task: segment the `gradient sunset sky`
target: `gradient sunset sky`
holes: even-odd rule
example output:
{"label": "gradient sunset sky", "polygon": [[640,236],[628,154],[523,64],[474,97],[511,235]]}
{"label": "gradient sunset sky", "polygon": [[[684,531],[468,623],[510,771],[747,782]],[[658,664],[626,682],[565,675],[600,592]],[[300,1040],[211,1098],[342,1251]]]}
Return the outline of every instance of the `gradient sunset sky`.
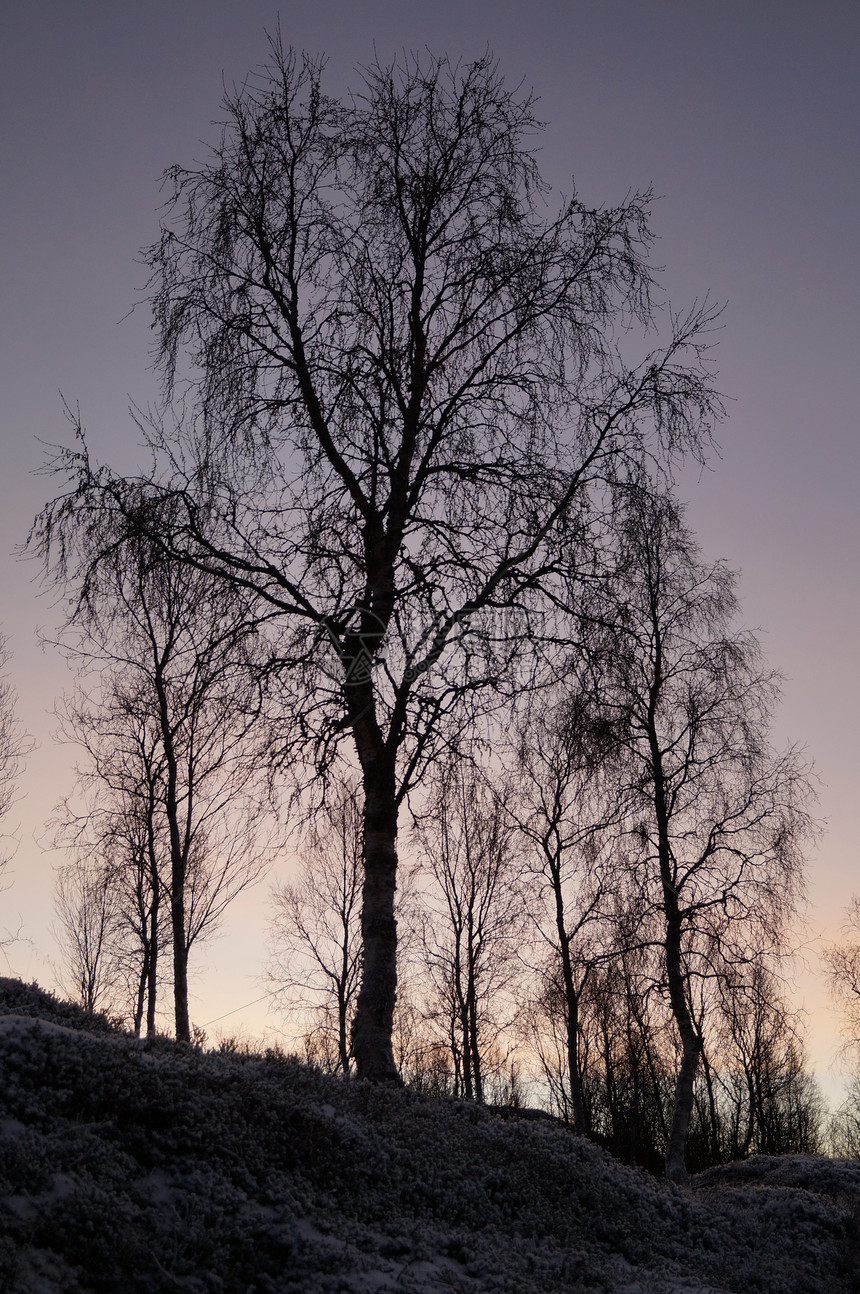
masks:
{"label": "gradient sunset sky", "polygon": [[[34,627],[57,622],[49,599],[37,597],[36,569],[12,556],[53,484],[36,473],[48,443],[69,442],[59,393],[80,407],[95,455],[127,470],[143,464],[127,405],[152,401],[158,388],[148,367],[149,319],[145,305],[127,315],[145,284],[137,249],[158,237],[159,175],[172,163],[192,164],[217,137],[222,83],[235,84],[266,58],[265,31],[280,21],[284,42],[328,57],[328,89],[344,91],[357,64],[407,48],[472,58],[492,49],[510,83],[534,87],[547,128],[540,147],[544,178],[592,205],[621,202],[629,191],[654,186],[656,251],[669,301],[678,309],[705,295],[725,304],[715,357],[730,412],[710,471],[687,473],[679,487],[706,553],[741,568],[744,622],[760,629],[769,661],[787,675],[777,738],[805,744],[822,780],[820,809],[829,829],[810,861],[811,935],[835,936],[849,897],[860,888],[857,816],[860,811],[860,606],[860,439],[857,414],[860,191],[858,176],[860,9],[855,0],[551,0],[441,3],[263,3],[253,0],[4,0],[0,30],[2,296],[0,358],[0,556],[3,599],[0,626],[9,637],[21,719],[37,739],[16,811],[21,845],[7,874],[0,927],[22,927],[23,940],[8,949],[9,971],[51,985],[53,857],[38,844],[54,801],[71,789],[71,753],[52,744],[50,708],[70,679],[63,664],[37,646]],[[221,937],[198,955],[191,1016],[200,1025],[259,996],[266,886],[237,903]],[[810,1041],[818,1072],[825,1072],[838,1041],[836,1019],[811,972],[798,987],[810,1010]],[[260,1031],[274,1023],[260,1004],[209,1029]]]}

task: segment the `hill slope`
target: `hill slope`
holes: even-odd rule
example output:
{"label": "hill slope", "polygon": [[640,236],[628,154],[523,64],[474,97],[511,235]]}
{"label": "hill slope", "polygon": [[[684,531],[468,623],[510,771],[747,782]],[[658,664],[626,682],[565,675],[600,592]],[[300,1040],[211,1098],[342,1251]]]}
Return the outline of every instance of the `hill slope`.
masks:
{"label": "hill slope", "polygon": [[616,1291],[634,1294],[705,1291],[774,1294],[860,1290],[860,1165],[820,1159],[754,1160],[700,1176],[693,1192],[682,1192],[617,1164],[598,1149],[549,1122],[499,1118],[485,1109],[331,1079],[281,1057],[260,1058],[202,1053],[161,1040],[149,1046],[101,1025],[98,1035],[80,1028],[86,1019],[47,995],[0,979],[0,1288],[13,1294],[91,1291],[288,1294],[458,1291],[533,1294]]}

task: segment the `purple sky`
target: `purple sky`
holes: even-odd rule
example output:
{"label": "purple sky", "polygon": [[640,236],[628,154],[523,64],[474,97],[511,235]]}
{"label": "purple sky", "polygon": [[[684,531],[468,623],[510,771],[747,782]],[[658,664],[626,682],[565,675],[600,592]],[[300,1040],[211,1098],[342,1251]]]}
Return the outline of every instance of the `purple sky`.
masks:
{"label": "purple sky", "polygon": [[[731,416],[721,431],[722,458],[702,480],[692,473],[681,486],[706,552],[741,568],[745,621],[761,628],[769,660],[788,675],[778,735],[806,744],[823,780],[821,808],[830,828],[810,867],[813,929],[835,931],[852,890],[860,890],[854,813],[858,805],[858,596],[860,441],[857,434],[858,164],[860,9],[852,0],[784,0],[780,5],[731,0],[458,1],[424,5],[322,1],[280,6],[283,39],[301,49],[329,54],[329,89],[343,89],[355,64],[407,47],[472,57],[491,47],[509,80],[535,87],[548,128],[541,147],[545,178],[597,206],[650,184],[661,197],[653,216],[667,291],[678,308],[707,293],[726,304],[716,357]],[[39,442],[67,439],[58,391],[79,404],[96,454],[129,469],[139,461],[127,398],[143,404],[156,393],[148,366],[149,320],[144,307],[122,322],[144,282],[136,251],[157,236],[158,177],[167,165],[201,158],[216,133],[222,79],[238,81],[267,55],[264,30],[277,22],[278,6],[253,0],[30,0],[4,6],[0,77],[3,125],[0,215],[3,248],[0,375],[2,626],[10,638],[22,717],[39,742],[22,787],[20,842],[0,927],[22,920],[30,943],[9,950],[12,972],[50,983],[52,859],[35,842],[54,801],[70,789],[69,752],[52,747],[49,709],[66,680],[63,666],[35,646],[34,625],[52,623],[50,603],[35,597],[31,570],[10,556],[52,486],[33,472],[43,457]],[[265,892],[261,890],[239,905],[224,937],[203,954],[191,1014],[200,1024],[257,996]],[[835,1040],[835,1025],[808,978],[816,1061],[825,1066]],[[224,1023],[255,1029],[266,1023],[258,1008]]]}

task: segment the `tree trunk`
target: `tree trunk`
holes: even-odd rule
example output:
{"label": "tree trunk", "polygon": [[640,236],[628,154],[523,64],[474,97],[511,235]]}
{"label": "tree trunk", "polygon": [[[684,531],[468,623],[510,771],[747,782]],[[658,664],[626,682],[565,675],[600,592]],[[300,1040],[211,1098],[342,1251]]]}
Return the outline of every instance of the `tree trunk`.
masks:
{"label": "tree trunk", "polygon": [[147,988],[147,1012],[146,1031],[147,1037],[154,1036],[156,1031],[155,1017],[156,1013],[158,948],[158,899],[155,897],[150,915],[150,935],[148,943]]}
{"label": "tree trunk", "polygon": [[[346,1078],[349,1074],[349,1046],[347,1022],[348,1008],[345,989],[341,986],[338,991],[338,1051],[340,1068]],[[344,969],[342,985],[344,983],[346,973]]]}
{"label": "tree trunk", "polygon": [[[681,1043],[682,1057],[676,1081],[674,1104],[666,1151],[666,1179],[682,1185],[689,1185],[689,1175],[685,1162],[685,1146],[693,1105],[694,1089],[700,1054],[700,1042],[688,1005],[681,947],[682,917],[676,885],[669,831],[668,792],[663,771],[662,754],[654,725],[654,714],[657,692],[655,687],[649,717],[649,742],[651,754],[659,865],[665,926],[664,938],[665,966],[671,1007]],[[662,669],[658,661],[657,678],[661,678]]]}
{"label": "tree trunk", "polygon": [[579,1061],[579,995],[575,985],[560,873],[553,866],[552,877],[555,906],[556,926],[560,949],[565,997],[565,1014],[568,1080],[574,1131],[578,1135],[585,1136],[587,1129]]}
{"label": "tree trunk", "polygon": [[692,1037],[682,1037],[682,1058],[676,1082],[674,1106],[666,1153],[666,1176],[668,1180],[686,1186],[690,1179],[685,1160],[685,1146],[693,1104],[694,1089],[700,1054],[698,1040],[693,1032]]}
{"label": "tree trunk", "polygon": [[455,1018],[455,1029],[451,1031],[454,1038],[455,1053],[454,1057],[455,1071],[459,1076],[454,1095],[467,1100],[473,1100],[472,1063],[469,1028],[468,988],[464,988],[464,961],[467,957],[463,950],[463,939],[459,921],[455,927],[454,947],[452,954],[452,1013]]}
{"label": "tree trunk", "polygon": [[579,1027],[578,996],[574,993],[568,1004],[566,1015],[568,1075],[570,1097],[574,1131],[581,1136],[588,1135],[588,1121],[586,1116],[579,1059]]}
{"label": "tree trunk", "polygon": [[470,945],[469,953],[470,963],[468,981],[468,1035],[467,1039],[468,1053],[470,1057],[474,1098],[478,1103],[483,1103],[484,1099],[483,1080],[479,1046],[477,1000],[477,992],[475,981],[472,950]]}
{"label": "tree trunk", "polygon": [[361,922],[363,946],[363,972],[353,1025],[352,1048],[358,1077],[372,1081],[400,1083],[392,1048],[393,1020],[397,986],[395,898],[397,863],[397,810],[393,762],[380,750],[370,751],[363,732],[356,732],[356,743],[362,765],[365,800],[364,811],[364,873]]}
{"label": "tree trunk", "polygon": [[[187,970],[188,950],[186,943],[184,903],[188,848],[190,843],[186,832],[184,838],[179,819],[179,780],[178,757],[174,742],[174,729],[171,719],[165,679],[165,662],[162,658],[155,664],[154,681],[158,700],[161,735],[167,771],[167,780],[164,804],[169,831],[171,866],[171,885],[170,890],[174,983],[174,1000],[175,1032],[177,1041],[190,1042],[190,1026],[188,1008]],[[189,770],[188,791],[190,796],[191,775]]]}
{"label": "tree trunk", "polygon": [[135,1037],[139,1037],[141,1032],[143,1016],[146,999],[146,990],[148,974],[149,956],[148,941],[144,941],[143,954],[137,986],[133,1016],[133,1030]]}
{"label": "tree trunk", "polygon": [[460,981],[461,972],[458,968],[457,975],[458,1019],[459,1030],[458,1035],[458,1051],[460,1059],[461,1075],[460,1091],[456,1094],[467,1100],[472,1100],[474,1096],[472,1073],[472,1055],[470,1043],[468,1010],[465,995],[462,991]]}
{"label": "tree trunk", "polygon": [[706,1088],[710,1129],[709,1133],[710,1149],[710,1156],[713,1164],[721,1163],[721,1130],[719,1114],[717,1108],[712,1069],[704,1048],[701,1053],[704,1080]]}
{"label": "tree trunk", "polygon": [[175,1031],[177,1041],[186,1042],[191,1041],[188,1001],[187,966],[188,958],[185,935],[184,896],[184,876],[172,896],[171,905],[173,956]]}
{"label": "tree trunk", "polygon": [[161,897],[161,879],[159,875],[157,850],[155,846],[154,823],[155,808],[151,781],[147,825],[147,849],[152,897],[149,913],[149,937],[147,943],[147,1008],[146,1031],[147,1037],[153,1037],[156,1032],[157,977],[159,950],[159,931],[158,926]]}
{"label": "tree trunk", "polygon": [[664,868],[664,907],[666,923],[665,946],[667,979],[671,1006],[682,1047],[682,1057],[676,1081],[674,1104],[666,1151],[666,1175],[668,1180],[684,1185],[689,1184],[689,1175],[685,1162],[685,1145],[693,1107],[694,1089],[701,1051],[700,1039],[694,1025],[687,1001],[681,951],[681,923],[676,892]]}
{"label": "tree trunk", "polygon": [[135,1004],[133,1014],[133,1033],[136,1038],[140,1038],[145,998],[145,967],[140,976],[139,975],[138,988],[135,998]]}

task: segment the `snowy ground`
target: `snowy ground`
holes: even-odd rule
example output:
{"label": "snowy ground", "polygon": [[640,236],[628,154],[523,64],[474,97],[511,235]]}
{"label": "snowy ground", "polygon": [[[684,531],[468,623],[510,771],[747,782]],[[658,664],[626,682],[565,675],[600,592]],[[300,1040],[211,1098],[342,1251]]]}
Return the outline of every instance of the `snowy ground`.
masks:
{"label": "snowy ground", "polygon": [[14,981],[0,980],[0,1289],[11,1294],[67,1292],[229,1294],[373,1294],[397,1291],[541,1294],[617,1291],[621,1294],[836,1294],[860,1290],[860,1164],[813,1158],[756,1159],[703,1173],[687,1193],[619,1165],[598,1149],[548,1121],[500,1117],[480,1108],[326,1078],[287,1059],[206,1054],[159,1039],[153,1047],[108,1030],[82,1032],[80,1013]]}

